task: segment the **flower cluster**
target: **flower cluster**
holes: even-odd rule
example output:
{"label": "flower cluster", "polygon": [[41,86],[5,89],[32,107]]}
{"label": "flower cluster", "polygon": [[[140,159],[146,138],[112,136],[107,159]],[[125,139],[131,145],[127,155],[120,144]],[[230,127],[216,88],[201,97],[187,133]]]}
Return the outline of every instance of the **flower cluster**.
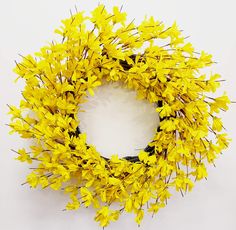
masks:
{"label": "flower cluster", "polygon": [[[219,87],[222,80],[218,74],[205,75],[200,73],[201,69],[213,64],[211,55],[204,52],[197,53],[191,44],[186,42],[175,22],[170,28],[152,17],[143,19],[140,25],[135,25],[133,21],[126,24],[126,13],[122,12],[118,7],[114,7],[112,12],[108,12],[103,5],[99,5],[88,17],[81,12],[77,12],[67,19],[62,21],[62,26],[54,32],[58,34],[59,39],[43,47],[33,56],[29,55],[22,58],[21,62],[16,65],[15,71],[19,77],[24,79],[26,84],[22,94],[23,98],[19,107],[10,106],[12,132],[17,132],[21,137],[35,140],[28,150],[22,149],[18,150],[18,160],[29,163],[35,162],[36,166],[28,176],[26,182],[33,188],[39,186],[56,190],[62,189],[71,198],[66,207],[67,210],[75,210],[82,206],[88,207],[92,205],[97,211],[95,219],[104,227],[112,221],[116,221],[122,212],[133,212],[136,216],[135,220],[139,225],[144,215],[144,207],[148,206],[148,212],[157,213],[159,209],[164,207],[171,195],[170,188],[174,188],[182,194],[192,189],[196,180],[200,180],[207,177],[206,163],[213,164],[218,155],[227,147],[229,141],[219,116],[219,111],[226,111],[230,102],[226,94],[215,98],[209,95]],[[155,136],[145,149],[140,151],[136,159],[130,158],[119,158],[115,154],[109,159],[103,157],[94,146],[86,142],[86,133],[81,133],[78,127],[80,122],[77,115],[87,94],[94,95],[94,89],[105,82],[116,82],[120,81],[123,86],[136,91],[138,98],[159,105],[156,109],[161,121]],[[114,201],[121,206],[117,209],[111,207]]]}

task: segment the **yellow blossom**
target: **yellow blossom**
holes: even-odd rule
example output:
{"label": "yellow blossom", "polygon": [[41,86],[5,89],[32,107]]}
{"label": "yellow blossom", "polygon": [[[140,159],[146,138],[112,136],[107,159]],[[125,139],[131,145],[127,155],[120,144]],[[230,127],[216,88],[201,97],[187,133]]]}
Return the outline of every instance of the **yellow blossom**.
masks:
{"label": "yellow blossom", "polygon": [[100,226],[102,227],[106,227],[110,222],[111,221],[116,221],[118,218],[120,213],[118,212],[120,211],[114,211],[109,209],[108,206],[105,206],[97,212],[95,219],[96,221],[100,222]]}
{"label": "yellow blossom", "polygon": [[26,162],[25,161],[29,163],[32,163],[32,160],[30,156],[26,151],[25,149],[19,149],[17,153],[20,155],[16,158],[16,159],[22,162]]}

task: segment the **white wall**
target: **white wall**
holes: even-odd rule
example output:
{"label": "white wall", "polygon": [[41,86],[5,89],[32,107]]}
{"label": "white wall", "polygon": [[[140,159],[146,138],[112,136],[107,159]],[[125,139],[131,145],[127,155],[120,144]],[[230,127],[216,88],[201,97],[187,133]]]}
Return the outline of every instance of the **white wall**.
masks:
{"label": "white wall", "polygon": [[[16,135],[8,136],[9,129],[5,124],[9,122],[6,104],[17,104],[20,99],[20,90],[23,86],[22,82],[15,84],[13,83],[15,76],[12,71],[15,59],[19,60],[18,53],[25,54],[32,53],[38,49],[53,38],[53,30],[60,25],[60,20],[68,16],[70,9],[77,5],[78,9],[89,11],[99,3],[94,0],[81,1],[71,0],[0,0],[0,119],[0,216],[0,230],[64,230],[87,229],[99,229],[98,224],[93,221],[94,211],[90,209],[81,209],[75,212],[61,212],[68,199],[61,193],[48,190],[31,190],[26,186],[20,186],[29,170],[28,166],[14,161],[15,155],[9,150],[12,148],[16,149],[27,145],[26,141],[21,139]],[[213,72],[219,72],[227,81],[223,86],[223,90],[227,90],[231,98],[235,101],[236,71],[236,32],[235,28],[236,16],[236,5],[234,0],[200,0],[196,1],[180,0],[110,1],[101,1],[109,6],[116,4],[124,4],[124,8],[129,14],[130,19],[135,18],[139,21],[146,15],[152,15],[168,24],[176,20],[186,35],[191,35],[190,40],[198,50],[203,49],[214,55],[218,64],[212,67]],[[236,129],[235,114],[235,105],[231,105],[231,110],[224,115],[225,126],[233,139],[230,147],[217,162],[217,168],[209,167],[208,181],[204,181],[197,184],[193,192],[183,198],[178,194],[174,194],[167,207],[159,212],[155,219],[147,215],[139,229],[187,230],[210,229],[219,230],[223,229],[230,230],[236,230],[236,140],[234,136]],[[109,139],[109,143],[104,143],[104,138],[100,140],[100,150],[108,153],[114,146],[114,151],[128,151],[134,149],[135,143],[143,143],[143,137],[135,128],[135,122],[129,126],[124,125],[127,131],[122,133],[120,127],[116,125],[117,137],[128,133],[123,139],[129,138],[128,134],[135,137],[130,147],[125,141],[125,146],[118,146],[115,138]],[[124,104],[127,117],[116,111],[117,117],[121,125],[133,118],[138,119],[138,129],[143,130],[146,123],[143,116],[147,111],[144,104],[139,116],[134,117],[134,112],[138,105],[134,99],[134,106],[129,102]],[[117,222],[111,225],[106,229],[138,229],[131,215],[125,215]],[[109,100],[105,100],[100,106],[108,107],[106,117],[113,117],[114,113]],[[85,127],[88,131],[92,128],[99,132],[99,124],[95,122]],[[101,116],[101,109],[95,108],[91,104],[87,108]],[[120,100],[126,101],[127,94],[118,90],[116,94],[121,96]],[[151,129],[147,129],[145,136],[151,135]],[[91,141],[98,140],[90,133]],[[147,123],[151,128],[153,123]]]}

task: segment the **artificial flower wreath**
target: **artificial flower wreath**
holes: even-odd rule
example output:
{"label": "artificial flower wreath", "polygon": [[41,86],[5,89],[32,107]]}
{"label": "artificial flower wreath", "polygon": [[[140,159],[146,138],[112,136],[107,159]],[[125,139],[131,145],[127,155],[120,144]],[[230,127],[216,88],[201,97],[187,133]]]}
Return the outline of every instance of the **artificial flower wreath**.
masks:
{"label": "artificial flower wreath", "polygon": [[[66,206],[66,210],[74,210],[82,206],[88,207],[92,205],[97,211],[95,218],[103,227],[108,225],[112,221],[116,221],[122,212],[133,212],[136,216],[135,220],[139,225],[143,218],[146,205],[149,212],[156,213],[159,209],[164,207],[171,194],[169,190],[173,187],[182,194],[192,189],[195,181],[207,177],[206,163],[214,164],[214,160],[228,145],[229,140],[223,130],[222,122],[218,115],[221,110],[226,111],[230,102],[226,94],[216,98],[209,96],[208,92],[214,92],[220,85],[221,79],[218,74],[213,74],[208,77],[200,74],[200,69],[213,64],[212,57],[205,52],[197,53],[190,43],[186,43],[176,23],[169,27],[151,17],[143,20],[140,25],[135,25],[133,21],[126,23],[126,15],[118,7],[114,7],[112,12],[108,12],[103,5],[99,5],[89,16],[85,16],[83,12],[77,12],[67,19],[62,21],[62,26],[54,31],[60,36],[60,40],[50,43],[33,56],[23,57],[22,62],[16,64],[15,72],[26,81],[26,85],[22,93],[23,98],[19,108],[10,105],[10,112],[12,119],[10,126],[13,132],[19,133],[21,137],[35,140],[29,150],[21,149],[17,151],[18,155],[17,159],[30,164],[34,162],[35,167],[27,177],[26,182],[33,188],[40,186],[44,188],[50,187],[55,190],[61,189],[70,196],[70,201]],[[160,118],[160,124],[152,141],[136,156],[120,158],[115,154],[109,159],[104,157],[97,151],[96,147],[86,142],[86,134],[79,129],[79,123],[78,112],[88,93],[94,95],[94,89],[105,82],[120,82],[123,86],[136,91],[138,97],[158,106],[156,110]],[[113,207],[114,202],[120,204],[118,209]]]}

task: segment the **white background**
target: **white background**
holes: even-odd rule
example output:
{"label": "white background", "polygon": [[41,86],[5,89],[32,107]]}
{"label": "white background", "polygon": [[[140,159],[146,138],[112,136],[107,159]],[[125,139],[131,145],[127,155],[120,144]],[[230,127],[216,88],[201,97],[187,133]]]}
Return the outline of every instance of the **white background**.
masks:
{"label": "white background", "polygon": [[[29,171],[28,166],[14,161],[15,154],[10,151],[11,147],[15,149],[28,145],[27,141],[21,139],[16,135],[8,136],[9,129],[6,125],[9,121],[6,104],[18,104],[23,83],[13,84],[15,76],[12,72],[14,65],[14,60],[20,60],[17,53],[26,54],[35,52],[48,41],[52,40],[54,29],[60,25],[60,20],[69,16],[69,12],[76,4],[79,10],[90,11],[99,3],[94,0],[81,1],[71,0],[0,0],[0,126],[1,130],[0,159],[0,230],[54,230],[99,229],[98,224],[93,221],[94,211],[90,209],[81,209],[75,212],[61,212],[68,198],[61,193],[48,190],[32,190],[25,186],[20,185]],[[228,92],[232,100],[236,99],[234,94],[236,85],[236,32],[235,27],[236,17],[234,0],[200,0],[196,1],[182,0],[152,0],[140,1],[130,0],[128,1],[100,1],[108,6],[124,4],[124,10],[128,12],[130,19],[136,18],[138,23],[145,15],[152,15],[170,25],[176,19],[186,36],[191,35],[190,40],[198,50],[202,49],[214,55],[218,64],[212,67],[212,71],[221,73],[227,81],[222,88]],[[154,219],[147,215],[139,229],[187,230],[205,230],[210,229],[219,230],[223,229],[230,230],[236,230],[236,140],[234,136],[236,130],[235,113],[235,105],[232,105],[229,112],[223,115],[228,132],[233,139],[230,147],[217,161],[216,168],[210,167],[208,180],[197,184],[194,191],[182,198],[179,194],[174,194],[166,208],[160,211]],[[106,154],[124,152],[134,154],[151,138],[156,121],[150,106],[142,102],[136,102],[132,92],[104,88],[96,93],[96,97],[90,100],[86,106],[87,113],[82,114],[83,129],[88,131],[90,141],[98,146],[98,149]],[[138,229],[133,220],[133,215],[123,215],[119,221],[110,225],[107,229]],[[113,106],[115,101],[117,107]]]}

